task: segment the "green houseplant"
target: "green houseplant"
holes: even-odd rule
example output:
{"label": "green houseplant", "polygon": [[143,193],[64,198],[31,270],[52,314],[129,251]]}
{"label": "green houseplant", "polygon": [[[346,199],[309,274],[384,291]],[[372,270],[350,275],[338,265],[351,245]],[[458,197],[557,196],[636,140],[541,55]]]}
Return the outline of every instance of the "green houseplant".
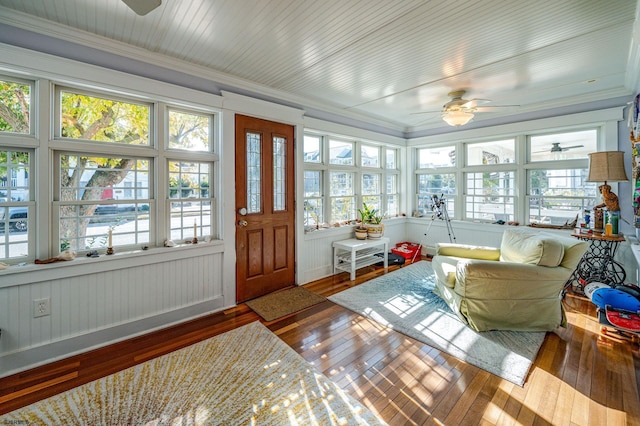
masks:
{"label": "green houseplant", "polygon": [[[384,216],[376,209],[370,206],[363,202],[363,207],[358,210],[360,214],[362,222],[361,223],[360,228],[364,227],[367,231],[367,238],[379,238],[383,235],[384,231],[384,226],[382,222]],[[358,238],[358,235],[355,236]]]}

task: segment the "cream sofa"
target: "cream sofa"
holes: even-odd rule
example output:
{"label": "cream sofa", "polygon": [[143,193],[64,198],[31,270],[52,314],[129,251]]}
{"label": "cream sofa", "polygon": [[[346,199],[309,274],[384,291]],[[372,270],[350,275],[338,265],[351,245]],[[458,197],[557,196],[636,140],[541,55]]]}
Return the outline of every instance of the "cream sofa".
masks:
{"label": "cream sofa", "polygon": [[541,232],[525,228],[504,230],[500,248],[441,243],[437,245],[432,264],[436,278],[435,293],[439,295],[462,320],[475,330],[549,331],[567,323],[561,301],[563,288],[588,246],[587,242],[559,233]]}

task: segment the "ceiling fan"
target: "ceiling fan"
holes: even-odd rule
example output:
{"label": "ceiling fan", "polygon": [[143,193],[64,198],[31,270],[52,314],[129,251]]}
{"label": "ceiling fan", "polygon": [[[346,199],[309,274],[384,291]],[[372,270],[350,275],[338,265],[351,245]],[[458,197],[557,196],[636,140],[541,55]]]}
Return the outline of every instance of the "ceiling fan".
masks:
{"label": "ceiling fan", "polygon": [[418,114],[440,112],[443,120],[452,126],[461,126],[467,124],[470,120],[474,118],[475,114],[489,108],[516,107],[520,105],[508,105],[482,106],[479,105],[491,102],[489,99],[464,99],[463,97],[466,92],[465,90],[458,90],[447,93],[451,100],[443,105],[442,111],[435,111],[415,113]]}
{"label": "ceiling fan", "polygon": [[584,147],[584,145],[577,145],[565,147],[561,147],[559,142],[553,142],[552,145],[551,149],[549,150],[536,151],[536,153],[544,152],[557,153],[563,152],[571,149]]}
{"label": "ceiling fan", "polygon": [[143,16],[147,14],[161,5],[162,0],[122,0],[125,4],[131,8],[137,15]]}

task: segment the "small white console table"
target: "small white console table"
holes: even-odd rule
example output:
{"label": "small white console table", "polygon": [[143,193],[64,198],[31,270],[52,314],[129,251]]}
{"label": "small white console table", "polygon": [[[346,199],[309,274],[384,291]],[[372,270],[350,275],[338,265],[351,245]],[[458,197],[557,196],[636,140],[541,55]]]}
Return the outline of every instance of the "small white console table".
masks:
{"label": "small white console table", "polygon": [[[350,272],[350,281],[355,280],[356,272],[357,269],[383,261],[384,268],[388,269],[388,260],[389,238],[383,237],[379,238],[362,240],[356,238],[333,242],[334,262],[334,275],[338,270],[343,271]],[[384,254],[381,258],[375,255],[381,252]]]}

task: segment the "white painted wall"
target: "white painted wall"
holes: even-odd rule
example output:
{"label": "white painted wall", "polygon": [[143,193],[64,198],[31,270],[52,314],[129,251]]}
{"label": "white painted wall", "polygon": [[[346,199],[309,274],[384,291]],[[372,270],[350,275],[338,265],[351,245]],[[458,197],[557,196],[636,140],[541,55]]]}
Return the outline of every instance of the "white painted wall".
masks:
{"label": "white painted wall", "polygon": [[[169,248],[158,248],[97,258],[78,258],[71,261],[40,265],[28,265],[3,271],[0,283],[0,323],[3,331],[0,341],[0,377],[30,365],[58,358],[66,353],[49,350],[46,345],[66,340],[69,349],[76,346],[74,339],[85,335],[81,345],[85,348],[99,346],[120,340],[148,330],[218,310],[230,305],[224,301],[223,266],[224,259],[223,244],[215,243]],[[33,299],[50,299],[51,315],[34,318]],[[151,318],[190,307],[197,308],[185,310],[183,316],[169,318],[159,323]],[[110,328],[113,332],[100,335],[100,339],[91,338],[91,334]],[[146,319],[135,329],[119,326]],[[41,352],[29,350],[44,346]]]}

